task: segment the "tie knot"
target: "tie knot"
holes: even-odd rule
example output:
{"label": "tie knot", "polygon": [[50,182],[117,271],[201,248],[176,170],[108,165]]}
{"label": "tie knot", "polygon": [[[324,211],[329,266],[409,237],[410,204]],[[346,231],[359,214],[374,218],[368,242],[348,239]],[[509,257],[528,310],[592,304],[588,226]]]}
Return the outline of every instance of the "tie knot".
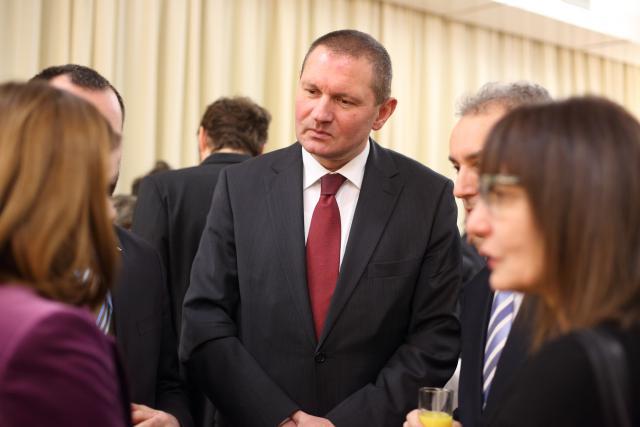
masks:
{"label": "tie knot", "polygon": [[339,189],[346,179],[345,177],[340,174],[325,174],[321,179],[321,195],[335,195]]}
{"label": "tie knot", "polygon": [[511,291],[496,291],[494,298],[495,304],[493,305],[498,305],[504,303],[504,302],[509,300],[513,300],[514,293]]}

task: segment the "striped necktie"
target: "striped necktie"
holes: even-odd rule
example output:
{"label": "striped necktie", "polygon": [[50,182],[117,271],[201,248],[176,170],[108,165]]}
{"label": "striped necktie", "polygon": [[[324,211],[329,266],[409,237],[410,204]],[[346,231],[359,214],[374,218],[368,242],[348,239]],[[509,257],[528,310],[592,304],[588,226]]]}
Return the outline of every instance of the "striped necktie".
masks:
{"label": "striped necktie", "polygon": [[111,294],[109,291],[106,295],[104,303],[103,303],[96,319],[96,324],[101,331],[106,335],[109,334],[111,323],[111,319],[113,311],[113,307]]}
{"label": "striped necktie", "polygon": [[[110,291],[107,291],[105,298],[105,300],[102,305],[96,319],[96,324],[101,331],[106,335],[110,334],[109,333],[112,322],[113,308],[112,296]],[[122,252],[122,249],[119,244],[116,249],[120,252]]]}
{"label": "striped necktie", "polygon": [[[110,291],[108,291],[98,313],[96,317],[96,325],[105,335],[109,334],[113,309],[112,299]],[[86,270],[79,271],[75,273],[77,278],[85,285],[88,283],[92,273],[90,269],[84,269]],[[122,250],[118,248],[120,251]]]}
{"label": "striped necktie", "polygon": [[500,291],[495,293],[492,308],[491,315],[487,331],[487,336],[484,359],[483,378],[483,392],[484,404],[486,404],[490,389],[502,351],[506,343],[510,331],[514,316],[514,294],[511,292]]}

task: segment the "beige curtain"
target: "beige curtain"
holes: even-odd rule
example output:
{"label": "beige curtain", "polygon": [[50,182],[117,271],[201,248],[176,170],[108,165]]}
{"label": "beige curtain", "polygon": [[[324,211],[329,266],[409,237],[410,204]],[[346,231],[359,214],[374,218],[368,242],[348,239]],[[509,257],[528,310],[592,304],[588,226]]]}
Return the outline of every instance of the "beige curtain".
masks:
{"label": "beige curtain", "polygon": [[125,147],[119,192],[128,192],[132,179],[146,172],[158,158],[166,160],[175,168],[197,163],[195,132],[206,105],[221,96],[246,95],[268,108],[273,114],[268,150],[284,147],[294,142],[294,94],[299,68],[306,48],[315,37],[332,30],[349,27],[369,32],[387,46],[394,64],[393,94],[400,101],[396,113],[376,137],[382,145],[395,149],[451,177],[453,172],[447,161],[448,135],[455,120],[455,101],[489,80],[533,80],[546,86],[554,96],[590,93],[609,96],[640,116],[640,68],[577,51],[452,21],[384,1],[364,0],[0,0],[0,80],[27,79],[46,66],[71,62],[88,65],[102,72],[122,93],[126,102]]}

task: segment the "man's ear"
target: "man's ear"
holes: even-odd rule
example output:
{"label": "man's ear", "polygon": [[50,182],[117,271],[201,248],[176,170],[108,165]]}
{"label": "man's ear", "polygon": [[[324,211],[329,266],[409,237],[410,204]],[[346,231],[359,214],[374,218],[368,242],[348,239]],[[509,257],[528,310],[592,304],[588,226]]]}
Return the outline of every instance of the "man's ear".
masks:
{"label": "man's ear", "polygon": [[202,126],[200,126],[198,132],[198,149],[201,162],[207,157],[210,151],[207,142],[207,136],[206,132]]}
{"label": "man's ear", "polygon": [[382,103],[379,109],[378,115],[374,122],[373,121],[372,129],[377,131],[382,128],[385,123],[393,113],[397,105],[397,99],[390,97]]}

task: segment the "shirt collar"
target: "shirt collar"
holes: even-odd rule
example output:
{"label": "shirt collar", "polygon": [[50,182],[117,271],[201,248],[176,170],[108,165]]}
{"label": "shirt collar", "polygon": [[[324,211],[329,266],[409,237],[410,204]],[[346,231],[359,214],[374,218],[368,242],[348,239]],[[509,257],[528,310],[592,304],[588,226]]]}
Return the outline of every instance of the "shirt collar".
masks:
{"label": "shirt collar", "polygon": [[[370,143],[368,140],[367,143],[361,153],[360,153],[341,168],[332,173],[338,173],[342,175],[349,181],[359,189],[361,188],[366,163],[370,150]],[[324,175],[332,172],[323,167],[311,154],[302,147],[303,175],[303,191],[317,182]]]}

